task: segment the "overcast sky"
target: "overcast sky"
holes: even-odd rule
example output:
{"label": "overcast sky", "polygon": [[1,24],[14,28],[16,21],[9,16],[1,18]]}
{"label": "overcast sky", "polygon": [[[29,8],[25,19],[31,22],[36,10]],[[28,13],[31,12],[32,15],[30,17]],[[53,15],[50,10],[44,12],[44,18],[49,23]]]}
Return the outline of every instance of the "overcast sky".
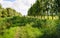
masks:
{"label": "overcast sky", "polygon": [[21,12],[22,15],[26,15],[28,10],[31,6],[32,5],[34,4],[36,0],[0,0],[0,2],[4,8],[9,7],[15,9],[16,11]]}

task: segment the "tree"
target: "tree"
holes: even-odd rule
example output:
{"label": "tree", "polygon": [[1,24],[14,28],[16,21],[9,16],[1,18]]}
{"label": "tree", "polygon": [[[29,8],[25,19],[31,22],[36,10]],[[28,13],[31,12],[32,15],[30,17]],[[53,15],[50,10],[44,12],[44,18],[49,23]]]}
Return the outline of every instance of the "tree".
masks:
{"label": "tree", "polygon": [[[37,3],[36,3],[29,9],[28,14],[30,16],[34,16],[39,15],[40,9],[39,1],[37,0]],[[38,13],[37,14],[37,12],[38,12]]]}
{"label": "tree", "polygon": [[60,20],[60,0],[56,0],[57,8],[57,10],[59,18]]}
{"label": "tree", "polygon": [[28,12],[28,16],[32,15],[33,16],[50,16],[48,15],[52,16],[52,20],[53,18],[53,16],[56,15],[57,11],[57,7],[56,0],[37,0],[35,4],[30,8]]}
{"label": "tree", "polygon": [[23,16],[15,10],[10,8],[6,8],[8,16],[8,17],[13,16]]}

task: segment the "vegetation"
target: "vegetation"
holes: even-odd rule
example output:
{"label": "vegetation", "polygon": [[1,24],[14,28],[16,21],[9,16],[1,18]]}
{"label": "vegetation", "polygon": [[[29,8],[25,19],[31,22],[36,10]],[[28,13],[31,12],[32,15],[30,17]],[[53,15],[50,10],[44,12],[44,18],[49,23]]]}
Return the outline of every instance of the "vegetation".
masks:
{"label": "vegetation", "polygon": [[13,9],[9,8],[4,8],[6,9],[2,8],[1,4],[0,6],[0,16],[1,18],[6,17],[18,16],[23,16],[21,14],[17,12]]}
{"label": "vegetation", "polygon": [[[29,10],[28,12],[28,16],[42,16],[40,17],[44,16],[47,16],[49,20],[49,16],[52,16],[52,20],[54,16],[59,16],[60,18],[60,12],[59,8],[60,10],[60,5],[59,0],[37,0],[35,4],[33,5],[32,6]],[[44,17],[44,18],[45,18],[46,17]]]}
{"label": "vegetation", "polygon": [[[0,5],[0,38],[60,38],[60,19],[59,18],[60,18],[60,16],[59,16],[59,9],[56,8],[59,8],[59,5],[60,5],[59,0],[54,0],[54,1],[53,0],[37,0],[35,4],[29,10],[28,12],[28,16],[23,16],[20,13],[16,12],[14,9],[11,9],[11,8],[5,8],[6,9],[2,8],[2,6]],[[51,6],[53,4],[53,6]],[[47,8],[48,5],[48,8]],[[52,17],[52,20],[51,17]],[[49,11],[51,11],[49,12]],[[51,4],[50,3],[51,3]],[[58,5],[58,6],[57,5]],[[50,7],[49,6],[50,6]],[[56,7],[57,6],[57,7]],[[47,13],[46,13],[47,12]],[[55,18],[56,17],[56,18]],[[49,19],[48,19],[49,18]]]}
{"label": "vegetation", "polygon": [[31,18],[30,16],[30,18],[26,17],[15,16],[11,18],[6,18],[0,22],[0,37],[5,38],[60,38],[59,36],[60,34],[59,28],[60,30],[59,26],[60,28],[60,20],[44,20],[35,18]]}

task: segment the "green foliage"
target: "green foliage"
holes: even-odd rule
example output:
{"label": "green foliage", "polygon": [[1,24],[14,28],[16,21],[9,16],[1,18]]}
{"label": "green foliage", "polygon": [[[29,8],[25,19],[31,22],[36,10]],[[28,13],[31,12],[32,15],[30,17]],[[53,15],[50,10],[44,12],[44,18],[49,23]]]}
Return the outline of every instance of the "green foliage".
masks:
{"label": "green foliage", "polygon": [[[60,21],[58,20],[46,20],[48,19],[44,20],[35,18],[31,18],[30,16],[30,18],[26,17],[15,16],[11,18],[6,18],[2,20],[1,19],[0,26],[0,34],[1,32],[0,37],[4,38],[18,38],[16,37],[23,38],[59,38],[60,33],[59,28],[60,30],[59,26],[60,28]],[[2,36],[3,36],[4,37],[2,37]]]}
{"label": "green foliage", "polygon": [[[6,9],[3,8],[0,6],[0,17],[3,17],[3,18],[0,18],[0,38],[60,38],[60,20],[56,19],[55,20],[50,20],[50,19],[40,19],[40,18],[35,18],[35,17],[28,17],[28,16],[25,17],[25,16],[23,16],[21,17],[21,14],[20,14],[13,9],[10,8],[6,8]],[[43,2],[42,0],[37,0],[36,3],[29,9],[28,14],[29,16],[39,16],[40,15],[42,16],[42,15],[49,15],[49,13],[52,15],[53,15],[53,11],[55,13],[58,11],[56,10],[56,4],[59,4],[59,3],[57,3],[57,1],[54,0],[53,2],[52,0],[44,0]],[[49,12],[50,9],[50,12]],[[49,6],[47,7],[47,6]],[[46,12],[47,11],[47,13]],[[56,3],[55,2],[56,2]],[[53,4],[53,5],[52,4]],[[52,6],[51,5],[52,5]],[[49,7],[50,6],[50,7]]]}
{"label": "green foliage", "polygon": [[19,16],[23,16],[15,10],[11,8],[4,8],[6,9],[2,8],[1,4],[0,6],[0,17],[5,18],[3,17],[8,17]]}
{"label": "green foliage", "polygon": [[6,29],[4,31],[4,35],[3,33],[2,38],[14,38],[15,32],[16,34],[17,28],[16,27],[12,27],[14,28]]}
{"label": "green foliage", "polygon": [[38,38],[38,37],[43,35],[43,34],[39,29],[31,27],[32,26],[26,25],[28,26],[22,27],[21,27],[20,31],[21,29],[20,34],[20,38]]}
{"label": "green foliage", "polygon": [[[59,13],[60,9],[59,11],[60,7],[59,8],[60,4],[58,1],[60,0],[37,0],[35,3],[35,5],[34,3],[28,11],[28,16],[52,16],[52,18],[53,20],[53,16],[58,16],[56,15],[60,16],[60,11]],[[58,5],[58,3],[59,3],[59,4]]]}

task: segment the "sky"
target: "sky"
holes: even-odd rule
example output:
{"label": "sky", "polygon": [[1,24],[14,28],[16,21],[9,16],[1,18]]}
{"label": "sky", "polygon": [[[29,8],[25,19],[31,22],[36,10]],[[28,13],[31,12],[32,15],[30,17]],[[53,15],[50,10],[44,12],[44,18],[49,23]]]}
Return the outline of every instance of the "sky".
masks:
{"label": "sky", "polygon": [[9,1],[13,2],[17,0],[3,0],[5,1]]}
{"label": "sky", "polygon": [[27,15],[27,12],[30,7],[37,1],[35,0],[0,0],[0,4],[1,3],[3,8],[8,8],[6,7],[12,8],[19,12],[23,15]]}

